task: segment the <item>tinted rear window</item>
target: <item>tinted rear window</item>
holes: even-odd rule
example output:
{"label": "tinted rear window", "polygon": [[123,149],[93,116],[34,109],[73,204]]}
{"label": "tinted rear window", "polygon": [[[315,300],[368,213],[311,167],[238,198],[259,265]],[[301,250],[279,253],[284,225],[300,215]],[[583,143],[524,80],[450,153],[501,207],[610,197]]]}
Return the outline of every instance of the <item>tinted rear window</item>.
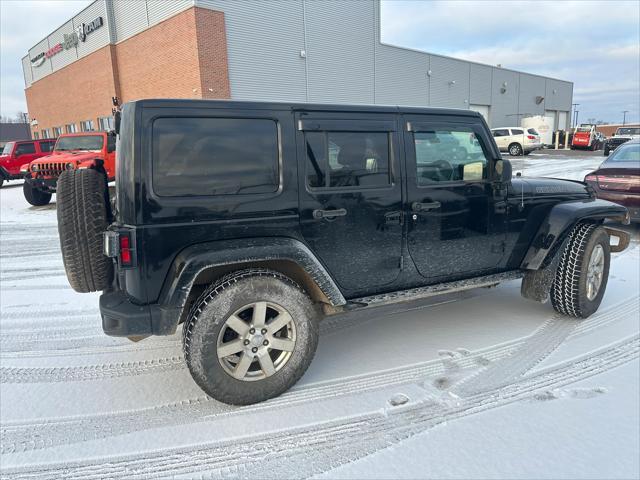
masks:
{"label": "tinted rear window", "polygon": [[526,131],[530,134],[533,135],[539,135],[539,133],[534,129],[536,128],[530,128]]}
{"label": "tinted rear window", "polygon": [[277,191],[279,184],[278,153],[278,138],[276,122],[270,119],[208,118],[157,118],[153,124],[153,190],[159,196],[184,196],[271,193]]}

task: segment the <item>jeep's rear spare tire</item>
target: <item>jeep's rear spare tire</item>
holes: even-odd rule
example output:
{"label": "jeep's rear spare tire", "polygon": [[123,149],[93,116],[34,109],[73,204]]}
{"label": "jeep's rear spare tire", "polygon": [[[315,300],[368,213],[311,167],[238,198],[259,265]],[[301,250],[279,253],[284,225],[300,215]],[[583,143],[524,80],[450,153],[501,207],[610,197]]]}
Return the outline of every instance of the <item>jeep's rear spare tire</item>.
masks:
{"label": "jeep's rear spare tire", "polygon": [[113,261],[103,254],[103,233],[108,225],[108,215],[105,200],[106,179],[103,173],[91,169],[69,170],[62,173],[57,182],[57,213],[60,242],[65,271],[70,284],[75,291],[83,293],[105,290],[111,282],[113,272]]}
{"label": "jeep's rear spare tire", "polygon": [[318,341],[318,312],[311,299],[295,282],[278,272],[260,268],[255,268],[232,273],[215,283],[194,303],[190,314],[183,326],[183,342],[186,362],[195,381],[210,396],[225,403],[236,405],[244,405],[263,401],[281,394],[292,386],[303,375],[314,356]]}

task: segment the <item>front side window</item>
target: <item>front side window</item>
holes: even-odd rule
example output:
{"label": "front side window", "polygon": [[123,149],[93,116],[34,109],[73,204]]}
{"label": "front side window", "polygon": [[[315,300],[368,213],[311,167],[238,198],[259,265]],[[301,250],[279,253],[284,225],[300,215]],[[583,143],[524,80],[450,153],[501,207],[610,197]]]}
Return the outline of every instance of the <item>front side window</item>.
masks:
{"label": "front side window", "polygon": [[390,184],[390,172],[389,133],[383,132],[328,132],[306,132],[305,136],[307,159],[307,180],[308,186],[313,188],[372,187],[386,186]]}
{"label": "front side window", "polygon": [[102,135],[83,135],[77,136],[60,137],[55,144],[55,151],[72,151],[76,150],[89,151],[100,151],[103,147],[104,140]]}
{"label": "front side window", "polygon": [[51,141],[41,141],[40,144],[40,148],[42,152],[49,152],[53,150],[53,146],[55,145],[55,142]]}
{"label": "front side window", "polygon": [[276,121],[268,119],[224,118],[200,118],[183,117],[179,118],[157,118],[153,124],[153,189],[158,196],[202,196],[240,194],[263,194],[276,192],[280,186],[279,173],[278,134]]}
{"label": "front side window", "polygon": [[510,136],[509,135],[509,131],[506,129],[502,129],[498,130],[493,130],[492,133],[494,137]]}
{"label": "front side window", "polygon": [[22,143],[17,146],[15,154],[17,156],[25,154],[31,154],[35,153],[36,149],[35,150],[35,145],[32,141],[28,143]]}
{"label": "front side window", "polygon": [[434,130],[418,132],[414,134],[417,182],[419,186],[431,185],[435,182],[462,181],[479,181],[487,178],[487,158],[477,137],[471,130],[456,130],[435,128]]}

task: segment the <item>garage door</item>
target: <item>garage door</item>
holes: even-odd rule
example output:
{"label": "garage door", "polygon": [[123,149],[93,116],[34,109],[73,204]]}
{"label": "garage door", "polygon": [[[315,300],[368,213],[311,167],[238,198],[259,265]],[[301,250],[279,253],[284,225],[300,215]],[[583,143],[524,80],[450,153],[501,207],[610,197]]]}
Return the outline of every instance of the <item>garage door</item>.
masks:
{"label": "garage door", "polygon": [[468,109],[475,111],[479,113],[484,117],[485,121],[489,124],[489,106],[483,105],[476,105],[470,104]]}
{"label": "garage door", "polygon": [[567,128],[567,119],[568,113],[564,111],[559,111],[558,114],[558,125],[557,129],[560,130],[566,130]]}
{"label": "garage door", "polygon": [[550,123],[553,127],[552,128],[553,131],[557,130],[558,127],[556,126],[558,125],[556,121],[556,111],[545,111],[545,116],[550,117],[553,119]]}

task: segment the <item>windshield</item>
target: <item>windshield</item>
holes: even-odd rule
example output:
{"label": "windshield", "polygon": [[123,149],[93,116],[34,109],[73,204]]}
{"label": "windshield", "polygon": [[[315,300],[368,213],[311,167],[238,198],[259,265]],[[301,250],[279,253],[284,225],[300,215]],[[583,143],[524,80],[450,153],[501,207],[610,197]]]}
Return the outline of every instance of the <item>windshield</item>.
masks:
{"label": "windshield", "polygon": [[640,143],[635,143],[633,144],[629,144],[623,145],[614,151],[612,155],[606,160],[606,163],[613,162],[633,162],[637,163],[640,168]]}
{"label": "windshield", "polygon": [[578,127],[577,132],[591,132],[591,128],[589,127]]}
{"label": "windshield", "polygon": [[12,151],[15,144],[15,142],[9,142],[5,144],[3,149],[2,151],[2,155],[10,155]]}
{"label": "windshield", "polygon": [[640,128],[636,128],[630,127],[632,128],[626,127],[628,128],[618,128],[616,132],[616,135],[640,135]]}
{"label": "windshield", "polygon": [[103,146],[103,135],[84,135],[82,136],[78,136],[60,137],[57,142],[54,150],[57,151],[82,150],[101,150]]}

